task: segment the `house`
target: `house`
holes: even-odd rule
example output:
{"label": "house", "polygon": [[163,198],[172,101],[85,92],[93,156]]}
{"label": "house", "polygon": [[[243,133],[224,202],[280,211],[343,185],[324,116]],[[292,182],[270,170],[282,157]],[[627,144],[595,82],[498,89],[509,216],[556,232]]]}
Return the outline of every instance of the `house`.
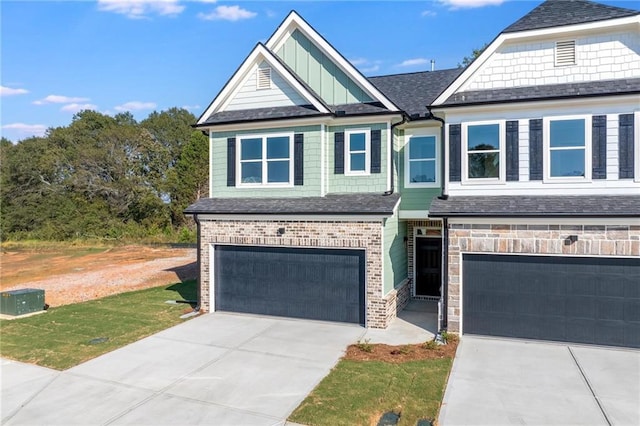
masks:
{"label": "house", "polygon": [[291,12],[265,44],[258,43],[194,126],[210,135],[210,195],[185,210],[197,221],[200,271],[200,308],[348,322],[384,329],[412,297],[439,300],[440,326],[453,332],[640,347],[640,11],[613,7],[582,0],[547,0],[499,34],[473,63],[466,68],[366,78],[296,12]]}

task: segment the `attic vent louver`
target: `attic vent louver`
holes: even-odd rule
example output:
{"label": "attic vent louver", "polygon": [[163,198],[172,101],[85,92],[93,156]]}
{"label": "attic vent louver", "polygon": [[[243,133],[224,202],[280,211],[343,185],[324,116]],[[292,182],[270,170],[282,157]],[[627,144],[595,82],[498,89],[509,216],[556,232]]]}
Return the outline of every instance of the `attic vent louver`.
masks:
{"label": "attic vent louver", "polygon": [[257,89],[271,89],[271,68],[265,67],[267,68],[257,68]]}
{"label": "attic vent louver", "polygon": [[576,65],[575,40],[570,40],[568,41],[562,41],[556,42],[555,57],[555,65],[558,66]]}

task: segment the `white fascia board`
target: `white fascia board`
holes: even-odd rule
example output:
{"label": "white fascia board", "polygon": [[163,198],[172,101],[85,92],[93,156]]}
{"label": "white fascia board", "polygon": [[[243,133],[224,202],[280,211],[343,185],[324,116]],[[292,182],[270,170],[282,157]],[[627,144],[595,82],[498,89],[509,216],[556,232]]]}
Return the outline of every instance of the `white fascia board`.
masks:
{"label": "white fascia board", "polygon": [[268,49],[274,52],[278,51],[286,41],[289,35],[293,33],[295,29],[299,30],[308,38],[344,72],[357,83],[368,95],[382,103],[386,108],[392,111],[399,111],[399,108],[396,106],[365,77],[297,13],[293,10],[276,31],[265,44]]}
{"label": "white fascia board", "polygon": [[436,99],[432,104],[434,106],[440,105],[461,88],[491,56],[500,46],[507,42],[535,38],[545,38],[551,36],[563,37],[569,33],[584,32],[607,29],[623,26],[632,25],[640,25],[640,15],[629,17],[581,24],[547,28],[527,31],[500,34],[471,65],[469,65],[457,79],[443,92]]}
{"label": "white fascia board", "polygon": [[425,220],[429,219],[429,211],[427,210],[400,210],[399,213],[399,218],[402,219],[408,219]]}
{"label": "white fascia board", "polygon": [[449,217],[447,219],[449,224],[493,224],[516,225],[615,225],[623,225],[636,226],[640,225],[640,218],[595,218],[583,217],[561,218],[547,218],[541,217],[535,218],[491,217],[461,218]]}
{"label": "white fascia board", "polygon": [[209,116],[213,113],[223,109],[231,100],[250,71],[254,69],[260,62],[264,60],[284,78],[287,83],[291,85],[301,96],[322,113],[329,113],[330,111],[312,94],[282,65],[264,45],[258,44],[253,50],[238,70],[225,86],[200,118],[197,124],[203,124]]}
{"label": "white fascia board", "polygon": [[392,215],[330,215],[296,214],[263,215],[247,214],[210,214],[200,213],[198,214],[190,214],[193,216],[198,216],[199,220],[204,220],[247,221],[245,220],[266,222],[279,221],[283,221],[294,222],[298,221],[331,222],[339,221],[346,222],[381,222]]}

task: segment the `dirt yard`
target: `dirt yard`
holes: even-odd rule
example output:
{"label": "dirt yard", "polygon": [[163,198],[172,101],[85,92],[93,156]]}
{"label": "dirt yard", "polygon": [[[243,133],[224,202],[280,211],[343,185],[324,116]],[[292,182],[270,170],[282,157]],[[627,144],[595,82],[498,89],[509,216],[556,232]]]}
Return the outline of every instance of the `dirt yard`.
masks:
{"label": "dirt yard", "polygon": [[22,250],[3,249],[0,253],[0,291],[5,291],[26,288],[45,289],[45,302],[51,306],[65,305],[103,297],[128,291],[142,289],[196,278],[196,249],[140,246],[122,246],[120,247],[70,247]]}

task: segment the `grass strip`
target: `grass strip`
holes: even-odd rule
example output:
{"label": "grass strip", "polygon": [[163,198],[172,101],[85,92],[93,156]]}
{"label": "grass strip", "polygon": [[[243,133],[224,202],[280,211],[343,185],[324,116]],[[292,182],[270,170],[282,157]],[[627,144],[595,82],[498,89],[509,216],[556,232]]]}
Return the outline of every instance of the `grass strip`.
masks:
{"label": "grass strip", "polygon": [[[190,306],[183,304],[166,304],[165,300],[196,300],[196,280],[190,280],[182,283],[129,292],[81,303],[52,308],[45,314],[13,320],[0,320],[0,356],[6,358],[60,370],[64,370],[101,355],[183,322],[180,316]],[[91,339],[108,338],[104,343],[90,344]]]}
{"label": "grass strip", "polygon": [[394,412],[400,415],[399,425],[415,425],[419,419],[435,420],[442,400],[446,382],[453,360],[448,358],[404,362],[395,364],[379,361],[357,361],[343,359],[289,417],[290,421],[312,426],[335,425],[363,425],[376,424],[379,418],[386,412]]}

